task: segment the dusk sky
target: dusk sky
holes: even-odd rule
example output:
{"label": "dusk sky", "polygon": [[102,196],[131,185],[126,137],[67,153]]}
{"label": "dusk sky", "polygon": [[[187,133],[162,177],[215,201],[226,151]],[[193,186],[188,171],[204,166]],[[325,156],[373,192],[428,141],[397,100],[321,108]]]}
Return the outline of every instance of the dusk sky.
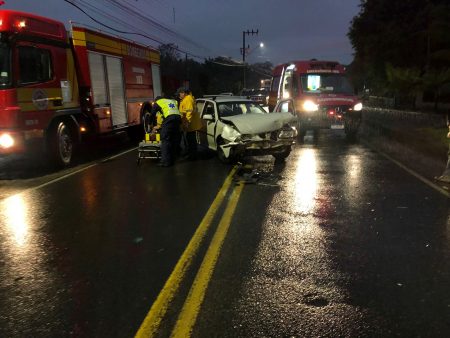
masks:
{"label": "dusk sky", "polygon": [[[352,48],[347,36],[350,22],[354,16],[358,14],[360,0],[161,0],[73,0],[71,1],[97,20],[122,31],[137,32],[148,35],[163,43],[174,43],[181,49],[201,57],[227,56],[241,62],[242,31],[259,29],[259,35],[246,36],[246,44],[250,45],[250,53],[246,58],[249,63],[269,61],[275,65],[286,61],[315,58],[340,61],[346,65],[352,61]],[[63,0],[4,0],[5,4],[0,9],[15,9],[53,18],[64,22],[68,28],[69,19],[95,27],[101,27],[79,10]],[[134,35],[118,34],[144,44],[158,46],[157,42]],[[264,47],[259,47],[260,42],[264,42]]]}

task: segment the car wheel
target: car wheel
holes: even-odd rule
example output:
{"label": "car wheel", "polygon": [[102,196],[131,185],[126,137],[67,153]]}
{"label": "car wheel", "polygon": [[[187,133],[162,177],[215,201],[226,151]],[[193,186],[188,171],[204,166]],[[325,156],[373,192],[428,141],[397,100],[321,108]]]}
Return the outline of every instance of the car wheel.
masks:
{"label": "car wheel", "polygon": [[231,150],[229,155],[227,158],[221,146],[224,145],[224,141],[222,140],[221,140],[217,142],[217,154],[220,161],[225,164],[229,164],[233,162],[234,160],[233,155],[232,157]]}
{"label": "car wheel", "polygon": [[66,122],[61,121],[56,124],[51,130],[49,136],[50,156],[52,161],[56,166],[61,167],[68,166],[71,162],[73,154],[74,148],[74,143],[72,134],[70,129]]}

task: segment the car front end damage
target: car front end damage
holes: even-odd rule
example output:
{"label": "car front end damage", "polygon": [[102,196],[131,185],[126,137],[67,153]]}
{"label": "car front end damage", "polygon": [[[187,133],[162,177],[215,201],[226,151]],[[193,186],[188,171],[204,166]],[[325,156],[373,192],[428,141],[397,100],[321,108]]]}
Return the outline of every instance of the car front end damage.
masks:
{"label": "car front end damage", "polygon": [[286,124],[282,129],[256,134],[241,134],[233,125],[225,125],[220,136],[224,142],[218,145],[222,150],[226,157],[234,157],[266,155],[275,155],[289,151],[297,135],[297,131],[295,127]]}

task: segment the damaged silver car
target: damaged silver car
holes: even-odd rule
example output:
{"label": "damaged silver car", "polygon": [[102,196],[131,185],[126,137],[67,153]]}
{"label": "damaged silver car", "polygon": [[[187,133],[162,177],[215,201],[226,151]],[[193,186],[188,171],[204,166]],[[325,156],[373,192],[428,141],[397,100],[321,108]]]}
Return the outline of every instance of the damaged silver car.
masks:
{"label": "damaged silver car", "polygon": [[234,96],[217,96],[197,99],[197,108],[202,120],[202,128],[198,133],[198,139],[199,143],[217,152],[219,159],[226,164],[235,161],[241,157],[249,155],[272,155],[277,160],[283,160],[290,155],[292,145],[298,133],[294,126],[295,118],[291,113],[268,113],[258,104],[250,100]]}

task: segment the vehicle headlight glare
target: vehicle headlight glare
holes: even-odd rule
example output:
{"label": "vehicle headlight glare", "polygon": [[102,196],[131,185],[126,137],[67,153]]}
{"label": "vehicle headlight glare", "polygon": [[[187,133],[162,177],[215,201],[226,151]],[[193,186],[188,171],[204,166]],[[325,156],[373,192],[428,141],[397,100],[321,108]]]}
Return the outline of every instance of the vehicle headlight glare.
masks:
{"label": "vehicle headlight glare", "polygon": [[303,110],[308,112],[317,111],[318,109],[318,105],[311,101],[308,100],[303,103]]}
{"label": "vehicle headlight glare", "polygon": [[0,136],[0,147],[7,149],[8,148],[12,147],[14,144],[14,140],[11,135],[10,135],[6,133]]}
{"label": "vehicle headlight glare", "polygon": [[362,103],[356,103],[358,104],[354,105],[354,111],[361,111],[363,107]]}

